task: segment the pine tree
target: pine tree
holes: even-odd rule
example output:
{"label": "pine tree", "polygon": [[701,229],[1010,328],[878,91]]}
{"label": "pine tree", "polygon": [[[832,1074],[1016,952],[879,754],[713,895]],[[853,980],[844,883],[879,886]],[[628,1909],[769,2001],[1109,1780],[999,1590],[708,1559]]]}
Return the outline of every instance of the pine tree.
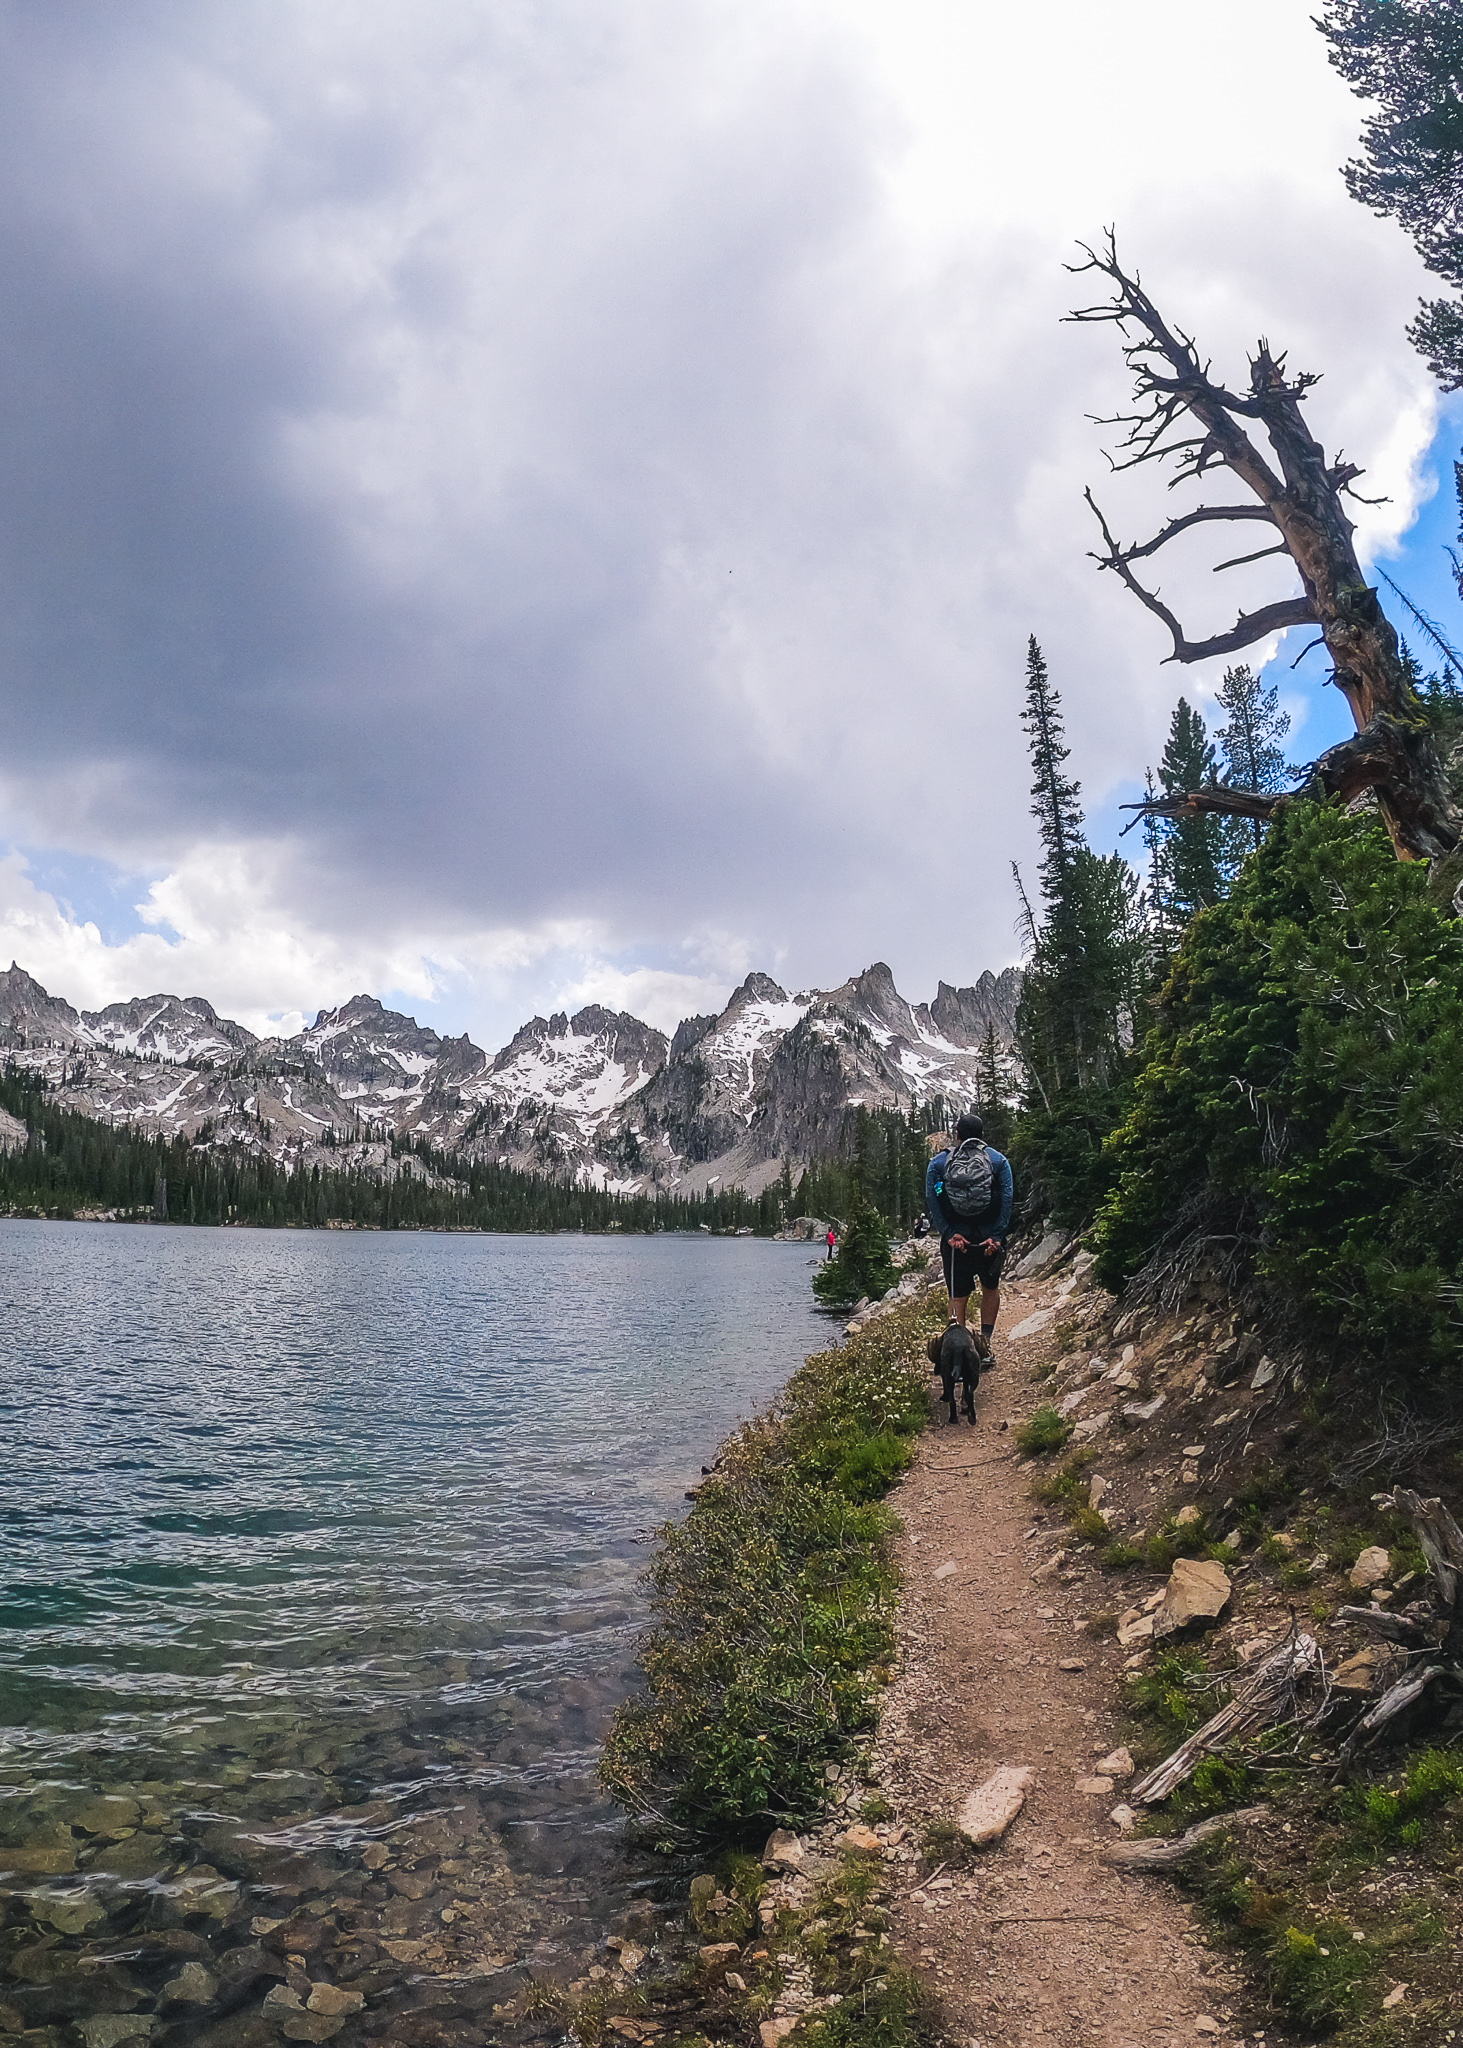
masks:
{"label": "pine tree", "polygon": [[[1217,694],[1218,705],[1229,714],[1227,722],[1219,728],[1217,740],[1225,765],[1225,779],[1235,787],[1257,791],[1276,791],[1285,787],[1285,756],[1280,743],[1290,731],[1291,717],[1279,709],[1277,688],[1264,689],[1262,680],[1245,663],[1227,670]],[[1231,856],[1236,865],[1244,854],[1260,846],[1265,832],[1262,820],[1234,819],[1229,836]]]}
{"label": "pine tree", "polygon": [[1018,1045],[1032,1089],[1050,1111],[1064,1094],[1110,1083],[1132,1031],[1137,991],[1145,976],[1147,951],[1132,872],[1119,855],[1099,859],[1086,844],[1079,785],[1063,771],[1068,758],[1059,695],[1052,686],[1041,650],[1033,636],[1028,647],[1026,705],[1022,716],[1033,764],[1032,807],[1045,852],[1040,870],[1044,916],[1039,926],[1017,875],[1031,956],[1018,1013]]}
{"label": "pine tree", "polygon": [[1031,787],[1032,807],[1045,852],[1040,868],[1042,894],[1049,911],[1058,910],[1069,899],[1076,856],[1085,844],[1079,785],[1061,772],[1070,752],[1065,743],[1060,696],[1051,684],[1042,652],[1033,634],[1028,643],[1026,705],[1021,721],[1027,733],[1036,779]]}
{"label": "pine tree", "polygon": [[[1369,107],[1363,130],[1364,159],[1351,161],[1343,172],[1351,195],[1376,213],[1396,219],[1410,235],[1427,268],[1456,291],[1463,290],[1463,223],[1457,199],[1463,176],[1463,21],[1456,6],[1421,0],[1331,0],[1319,25],[1329,40],[1331,62]],[[1463,389],[1463,301],[1455,297],[1423,302],[1408,334],[1446,390]]]}
{"label": "pine tree", "polygon": [[894,1284],[895,1272],[890,1254],[888,1227],[861,1190],[856,1195],[834,1258],[820,1264],[812,1282],[816,1297],[827,1306],[847,1307],[862,1298],[878,1299]]}
{"label": "pine tree", "polygon": [[[1186,922],[1196,911],[1221,900],[1225,893],[1223,821],[1218,816],[1202,815],[1167,821],[1166,874],[1173,915]],[[1181,697],[1175,710],[1157,777],[1166,796],[1173,797],[1217,783],[1217,754],[1200,715]]]}
{"label": "pine tree", "polygon": [[988,1022],[978,1055],[977,1076],[978,1101],[987,1141],[1003,1153],[1009,1145],[1012,1119],[1005,1097],[1001,1057],[993,1024]]}
{"label": "pine tree", "polygon": [[[1169,888],[1166,821],[1149,811],[1143,815],[1143,835],[1148,858],[1147,916],[1163,950],[1167,950],[1167,941],[1174,929]],[[1151,804],[1158,794],[1153,772],[1150,767],[1145,770],[1145,798]]]}

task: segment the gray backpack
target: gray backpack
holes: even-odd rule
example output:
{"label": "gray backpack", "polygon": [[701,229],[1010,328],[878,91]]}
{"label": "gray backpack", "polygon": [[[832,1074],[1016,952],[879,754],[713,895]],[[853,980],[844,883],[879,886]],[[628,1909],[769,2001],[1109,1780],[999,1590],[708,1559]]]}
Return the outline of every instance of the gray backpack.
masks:
{"label": "gray backpack", "polygon": [[970,1138],[950,1152],[944,1165],[942,1192],[951,1210],[959,1217],[971,1219],[985,1215],[991,1207],[994,1183],[993,1171],[989,1151],[981,1138]]}

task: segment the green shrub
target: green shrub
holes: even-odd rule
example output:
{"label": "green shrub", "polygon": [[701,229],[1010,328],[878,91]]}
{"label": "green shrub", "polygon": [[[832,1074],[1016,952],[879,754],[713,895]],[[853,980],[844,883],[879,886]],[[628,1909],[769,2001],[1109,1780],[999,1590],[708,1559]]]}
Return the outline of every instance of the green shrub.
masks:
{"label": "green shrub", "polygon": [[1016,1431],[1016,1447],[1023,1456],[1045,1455],[1062,1448],[1071,1436],[1074,1425],[1049,1405],[1037,1409],[1029,1419]]}
{"label": "green shrub", "polygon": [[1075,1535],[1098,1548],[1105,1546],[1110,1534],[1108,1526],[1097,1511],[1088,1506],[1078,1506],[1071,1517],[1071,1527]]}
{"label": "green shrub", "polygon": [[1215,1711],[1218,1703],[1201,1652],[1193,1650],[1175,1650],[1158,1655],[1148,1668],[1128,1675],[1129,1707],[1135,1715],[1153,1720],[1183,1736],[1189,1734]]}
{"label": "green shrub", "polygon": [[1349,1928],[1322,1923],[1309,1932],[1290,1924],[1277,1938],[1268,1952],[1269,1972],[1275,2003],[1285,2020],[1315,2035],[1335,2031],[1354,2006],[1357,1986],[1373,1969],[1373,1960],[1363,1944],[1353,1942]]}
{"label": "green shrub", "polygon": [[1377,1785],[1365,1788],[1356,1795],[1356,1817],[1365,1833],[1378,1840],[1397,1838],[1414,1846],[1422,1837],[1421,1819],[1444,1804],[1463,1795],[1463,1751],[1432,1749],[1422,1751],[1408,1767],[1402,1786],[1395,1793]]}
{"label": "green shrub", "polygon": [[1226,900],[1194,919],[1160,998],[1128,1115],[1105,1149],[1115,1182],[1100,1211],[1094,1240],[1097,1278],[1115,1292],[1153,1253],[1177,1219],[1203,1217],[1207,1229],[1243,1233],[1255,1246],[1258,1269],[1305,1312],[1314,1335],[1343,1340],[1410,1373],[1432,1374],[1456,1357],[1463,1283],[1463,1153],[1453,1140],[1463,1121],[1463,930],[1428,902],[1426,865],[1398,863],[1380,825],[1323,803],[1301,802],[1285,808]]}
{"label": "green shrub", "polygon": [[882,1318],[835,1349],[815,1355],[791,1378],[777,1413],[746,1425],[725,1447],[715,1479],[700,1490],[683,1523],[664,1528],[651,1570],[653,1625],[640,1650],[647,1691],[620,1708],[606,1746],[601,1775],[613,1796],[634,1814],[654,1818],[654,1837],[666,1847],[760,1842],[771,1825],[799,1824],[822,1808],[826,1763],[847,1756],[852,1736],[873,1723],[875,1685],[892,1652],[895,1579],[888,1551],[894,1520],[877,1499],[909,1461],[912,1439],[928,1417],[923,1339],[944,1311],[912,1305]]}
{"label": "green shrub", "polygon": [[1195,1768],[1187,1784],[1175,1798],[1174,1810],[1186,1823],[1204,1816],[1229,1811],[1243,1803],[1251,1789],[1250,1773],[1244,1764],[1222,1756],[1205,1756]]}
{"label": "green shrub", "polygon": [[935,2033],[924,1990],[914,1973],[891,1961],[886,1965],[881,1961],[879,1974],[868,1979],[858,1999],[847,1999],[831,2011],[817,2014],[798,2027],[798,2038],[810,2048],[925,2048]]}

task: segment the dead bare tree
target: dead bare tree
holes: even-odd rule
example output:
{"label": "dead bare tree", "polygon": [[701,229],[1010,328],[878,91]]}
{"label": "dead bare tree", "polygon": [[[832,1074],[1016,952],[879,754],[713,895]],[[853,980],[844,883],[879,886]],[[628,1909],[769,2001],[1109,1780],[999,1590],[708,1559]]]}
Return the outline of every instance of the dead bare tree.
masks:
{"label": "dead bare tree", "polygon": [[[1312,782],[1347,800],[1373,789],[1398,857],[1446,863],[1448,895],[1462,866],[1463,816],[1455,805],[1429,720],[1402,666],[1397,635],[1360,570],[1344,501],[1362,471],[1348,460],[1329,460],[1305,422],[1301,402],[1319,379],[1309,372],[1290,375],[1263,339],[1250,363],[1249,389],[1238,393],[1213,380],[1191,337],[1169,327],[1135,276],[1124,272],[1110,231],[1100,252],[1087,247],[1073,274],[1097,273],[1114,287],[1111,300],[1073,311],[1072,321],[1117,325],[1135,385],[1134,410],[1098,422],[1123,431],[1119,451],[1108,458],[1116,472],[1152,462],[1175,464],[1170,486],[1228,470],[1248,489],[1251,498],[1235,504],[1201,504],[1174,517],[1149,541],[1119,545],[1090,490],[1085,494],[1102,531],[1105,552],[1093,554],[1169,629],[1173,660],[1186,664],[1230,654],[1291,626],[1314,625],[1331,655],[1335,680],[1351,707],[1358,731],[1313,764]],[[1300,575],[1302,593],[1239,615],[1229,630],[1193,641],[1158,592],[1143,583],[1133,568],[1194,527],[1231,522],[1270,526],[1274,542],[1216,565],[1221,570],[1287,554]],[[1266,819],[1291,797],[1215,786],[1126,808],[1171,817],[1208,811]],[[1269,440],[1264,453],[1249,423]]]}

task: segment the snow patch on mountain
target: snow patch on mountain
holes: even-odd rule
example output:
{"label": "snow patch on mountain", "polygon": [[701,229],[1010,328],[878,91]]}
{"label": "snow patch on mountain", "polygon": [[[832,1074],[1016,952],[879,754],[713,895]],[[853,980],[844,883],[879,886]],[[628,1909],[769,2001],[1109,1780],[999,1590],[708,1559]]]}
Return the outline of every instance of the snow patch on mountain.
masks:
{"label": "snow patch on mountain", "polygon": [[671,1040],[632,1016],[590,1005],[573,1016],[534,1017],[491,1059],[465,1036],[449,1040],[364,994],[327,1012],[294,1038],[259,1040],[197,997],[152,996],[82,1014],[15,965],[0,977],[0,1055],[40,1074],[60,1101],[98,1117],[206,1142],[265,1149],[291,1169],[316,1163],[394,1173],[391,1137],[425,1139],[445,1153],[494,1160],[623,1191],[737,1184],[755,1192],[776,1174],[785,1156],[799,1165],[840,1145],[848,1112],[860,1104],[906,1108],[937,1095],[961,1101],[976,1095],[987,1036],[1003,1051],[1011,1044],[1021,974],[1014,968],[961,989],[942,982],[932,1004],[913,1007],[899,994],[887,964],[877,963],[835,990],[790,995],[766,974],[748,975],[719,1016],[687,1019]]}

